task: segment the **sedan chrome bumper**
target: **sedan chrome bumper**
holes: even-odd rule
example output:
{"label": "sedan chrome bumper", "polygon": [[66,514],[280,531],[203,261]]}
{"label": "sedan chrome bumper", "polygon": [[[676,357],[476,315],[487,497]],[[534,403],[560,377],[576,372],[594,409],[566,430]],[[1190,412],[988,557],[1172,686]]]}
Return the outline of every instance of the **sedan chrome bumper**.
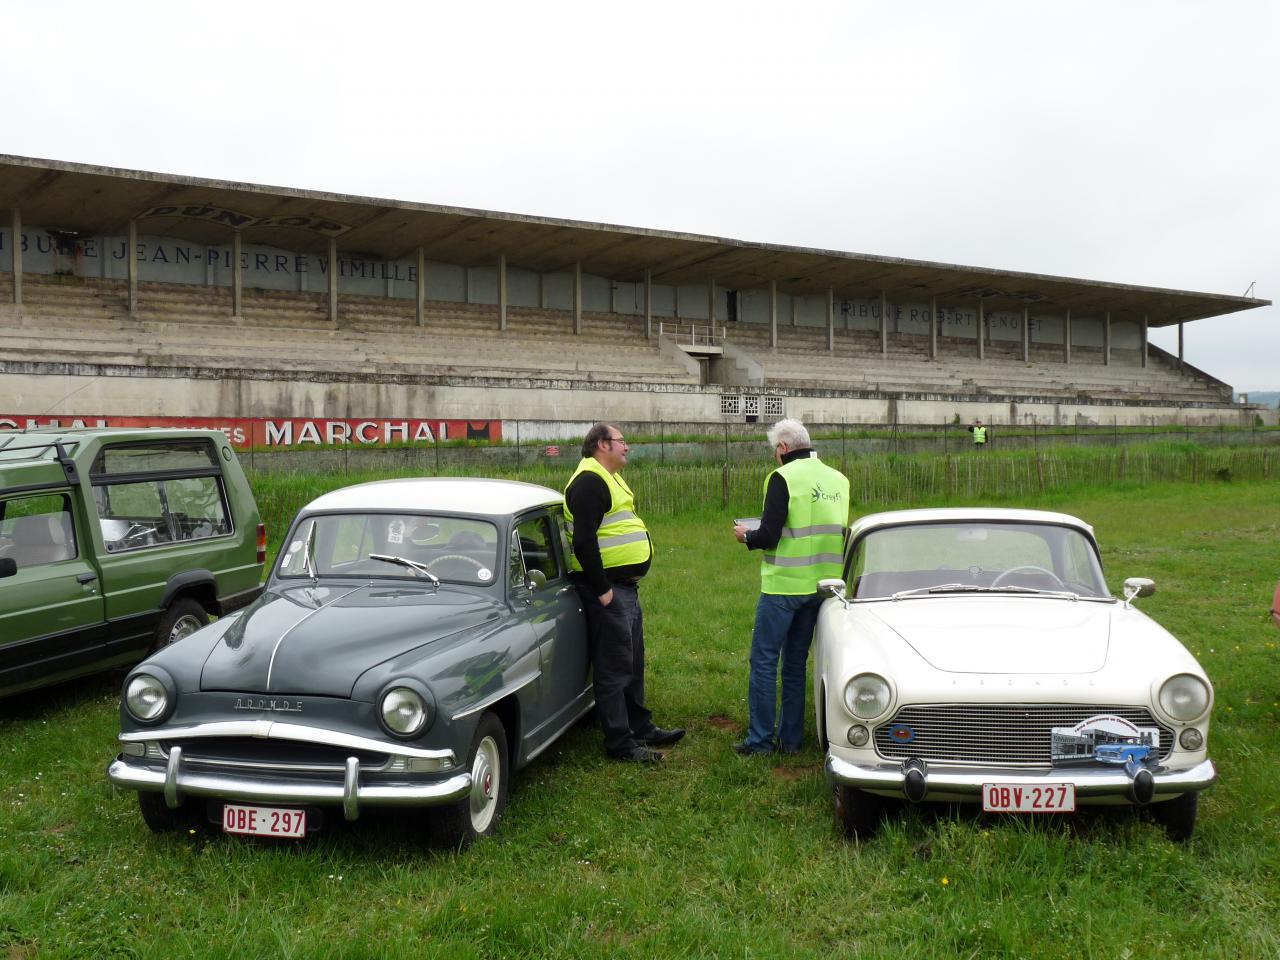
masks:
{"label": "sedan chrome bumper", "polygon": [[[1103,768],[1045,768],[1034,770],[1023,768],[981,768],[929,765],[922,770],[906,771],[903,763],[885,762],[870,764],[854,763],[828,753],[825,764],[827,775],[835,783],[869,791],[907,795],[908,776],[924,777],[924,794],[914,799],[940,799],[981,800],[983,784],[990,783],[1035,786],[1050,783],[1074,783],[1076,796],[1081,799],[1103,798],[1131,799],[1135,781],[1134,772],[1121,767]],[[1155,798],[1206,789],[1216,781],[1216,770],[1211,760],[1207,759],[1192,767],[1183,769],[1145,768],[1151,775]]]}
{"label": "sedan chrome bumper", "polygon": [[175,808],[188,796],[300,806],[311,805],[341,805],[347,820],[357,819],[361,806],[424,806],[448,803],[465,797],[472,788],[471,773],[464,772],[431,782],[391,781],[360,784],[360,765],[356,757],[348,757],[341,783],[323,779],[310,779],[294,775],[202,770],[184,764],[182,747],[172,746],[164,769],[119,755],[108,767],[107,778],[115,785],[141,791],[163,792],[168,807]]}

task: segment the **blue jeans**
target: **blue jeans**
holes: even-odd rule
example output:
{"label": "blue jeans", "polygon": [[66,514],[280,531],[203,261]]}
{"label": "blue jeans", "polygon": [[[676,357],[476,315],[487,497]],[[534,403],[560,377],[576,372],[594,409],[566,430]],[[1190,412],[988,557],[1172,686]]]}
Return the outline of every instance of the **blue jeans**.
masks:
{"label": "blue jeans", "polygon": [[[800,749],[803,737],[806,673],[806,663],[822,597],[817,592],[807,595],[781,595],[761,594],[758,601],[750,657],[747,746],[764,751],[777,748],[790,753]],[[775,731],[778,666],[781,656],[781,715]]]}

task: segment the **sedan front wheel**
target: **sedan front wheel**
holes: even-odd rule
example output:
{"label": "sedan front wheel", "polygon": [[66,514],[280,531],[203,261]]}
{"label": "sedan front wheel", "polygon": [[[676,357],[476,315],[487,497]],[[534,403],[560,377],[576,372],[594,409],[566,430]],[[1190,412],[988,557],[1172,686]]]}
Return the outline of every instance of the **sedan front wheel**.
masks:
{"label": "sedan front wheel", "polygon": [[505,730],[494,713],[485,713],[478,725],[468,757],[468,767],[473,782],[467,797],[432,811],[431,827],[433,840],[440,846],[457,849],[468,846],[479,837],[494,834],[505,808],[509,786],[509,763]]}
{"label": "sedan front wheel", "polygon": [[852,787],[835,784],[834,811],[837,825],[847,839],[869,840],[877,830],[884,811],[885,803],[883,798]]}

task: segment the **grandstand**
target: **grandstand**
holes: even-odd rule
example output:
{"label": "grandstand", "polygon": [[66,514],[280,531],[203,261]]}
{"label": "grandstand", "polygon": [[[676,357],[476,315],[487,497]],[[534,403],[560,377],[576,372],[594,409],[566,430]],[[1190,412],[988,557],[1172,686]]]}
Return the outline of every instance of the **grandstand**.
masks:
{"label": "grandstand", "polygon": [[568,421],[614,418],[714,423],[791,414],[816,422],[933,423],[949,420],[1148,423],[1270,414],[1233,403],[1231,387],[1148,343],[1147,330],[1266,305],[1269,301],[737,241],[0,156],[0,300],[0,411],[177,416],[430,416]]}

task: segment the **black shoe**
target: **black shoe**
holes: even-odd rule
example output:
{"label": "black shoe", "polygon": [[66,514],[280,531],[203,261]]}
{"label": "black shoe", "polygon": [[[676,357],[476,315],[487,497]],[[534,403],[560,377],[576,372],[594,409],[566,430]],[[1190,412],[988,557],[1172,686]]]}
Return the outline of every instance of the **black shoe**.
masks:
{"label": "black shoe", "polygon": [[611,755],[614,760],[625,762],[650,763],[659,762],[663,760],[664,755],[660,752],[638,744],[618,754]]}
{"label": "black shoe", "polygon": [[682,728],[676,728],[666,729],[655,726],[646,733],[632,737],[636,743],[645,746],[670,746],[683,738],[686,731]]}
{"label": "black shoe", "polygon": [[743,756],[770,754],[775,752],[773,748],[766,746],[765,747],[748,744],[745,740],[734,744],[733,748],[736,753]]}

